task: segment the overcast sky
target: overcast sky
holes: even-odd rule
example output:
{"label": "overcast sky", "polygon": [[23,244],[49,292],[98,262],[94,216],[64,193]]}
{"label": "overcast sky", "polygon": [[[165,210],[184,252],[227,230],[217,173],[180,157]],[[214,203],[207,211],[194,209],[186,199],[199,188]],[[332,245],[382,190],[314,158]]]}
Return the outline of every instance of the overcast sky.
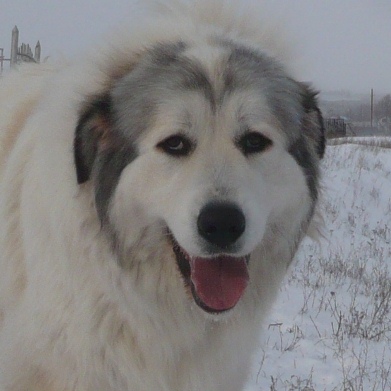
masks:
{"label": "overcast sky", "polygon": [[[355,92],[367,92],[372,87],[379,93],[391,93],[391,0],[265,0],[268,8],[272,8],[279,17],[284,17],[284,24],[296,43],[296,51],[306,80],[312,81],[315,86],[323,90],[351,90]],[[20,40],[34,46],[40,39],[43,56],[72,58],[97,40],[103,33],[124,20],[124,15],[128,14],[131,0],[0,0],[0,47],[5,48],[5,56],[9,58],[9,52],[12,28],[17,25],[20,32]],[[249,3],[262,0],[243,0]]]}

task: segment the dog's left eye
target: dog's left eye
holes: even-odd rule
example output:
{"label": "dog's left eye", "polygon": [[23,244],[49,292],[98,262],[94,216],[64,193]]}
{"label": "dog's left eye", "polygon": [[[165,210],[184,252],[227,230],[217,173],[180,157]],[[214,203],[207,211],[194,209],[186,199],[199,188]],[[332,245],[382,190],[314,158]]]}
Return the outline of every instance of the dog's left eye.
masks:
{"label": "dog's left eye", "polygon": [[193,147],[192,142],[186,137],[182,135],[174,135],[165,139],[158,144],[157,143],[157,147],[162,150],[166,153],[175,156],[184,156],[188,155],[191,151]]}
{"label": "dog's left eye", "polygon": [[245,155],[262,152],[270,147],[274,143],[269,138],[257,132],[252,131],[244,134],[237,142],[239,147]]}

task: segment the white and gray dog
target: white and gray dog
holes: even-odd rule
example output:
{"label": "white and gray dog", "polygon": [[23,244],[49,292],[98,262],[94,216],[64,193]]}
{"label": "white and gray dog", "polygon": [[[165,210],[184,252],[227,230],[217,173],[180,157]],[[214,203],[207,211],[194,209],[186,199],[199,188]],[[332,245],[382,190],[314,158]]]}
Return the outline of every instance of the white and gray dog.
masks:
{"label": "white and gray dog", "polygon": [[163,2],[138,16],[106,44],[77,63],[57,67],[28,65],[1,79],[0,134],[1,189],[0,194],[1,241],[0,276],[0,391],[239,391],[244,385],[260,327],[298,246],[311,222],[318,197],[319,165],[325,147],[322,119],[314,91],[291,76],[270,34],[263,31],[256,16],[251,18],[226,1]]}

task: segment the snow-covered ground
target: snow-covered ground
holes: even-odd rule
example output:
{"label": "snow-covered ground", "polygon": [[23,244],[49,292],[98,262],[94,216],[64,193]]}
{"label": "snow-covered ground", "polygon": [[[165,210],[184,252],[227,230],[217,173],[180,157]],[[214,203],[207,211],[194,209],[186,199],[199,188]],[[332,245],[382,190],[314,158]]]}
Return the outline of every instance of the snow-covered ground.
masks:
{"label": "snow-covered ground", "polygon": [[[324,218],[324,236],[319,245],[306,238],[298,254],[296,263],[287,277],[269,319],[269,325],[260,338],[262,348],[254,359],[253,378],[245,391],[380,391],[391,390],[391,149],[376,146],[343,144],[329,147],[323,164],[324,192],[321,207]],[[370,140],[360,140],[365,144],[371,144]]]}

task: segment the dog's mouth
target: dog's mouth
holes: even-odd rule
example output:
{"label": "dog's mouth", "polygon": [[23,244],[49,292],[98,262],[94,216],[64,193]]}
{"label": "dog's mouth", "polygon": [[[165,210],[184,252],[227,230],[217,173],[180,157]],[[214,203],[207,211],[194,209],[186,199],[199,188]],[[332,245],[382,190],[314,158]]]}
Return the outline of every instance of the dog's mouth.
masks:
{"label": "dog's mouth", "polygon": [[191,287],[191,291],[196,304],[206,312],[215,314],[227,311],[235,307],[243,295],[249,281],[248,266],[250,255],[242,257],[237,257],[225,255],[220,255],[213,257],[194,257],[189,255],[177,242],[171,232],[170,234],[173,248],[178,266],[187,286]]}

